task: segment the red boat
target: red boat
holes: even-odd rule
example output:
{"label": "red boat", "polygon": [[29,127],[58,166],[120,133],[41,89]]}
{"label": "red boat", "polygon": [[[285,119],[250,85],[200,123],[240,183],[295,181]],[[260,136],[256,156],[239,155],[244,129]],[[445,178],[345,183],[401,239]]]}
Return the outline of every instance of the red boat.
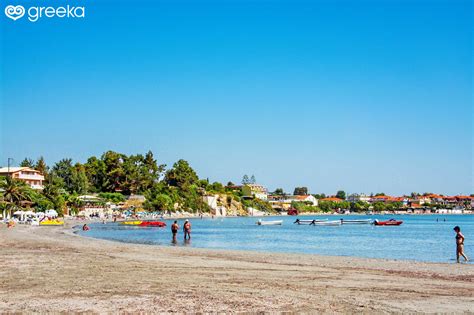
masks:
{"label": "red boat", "polygon": [[165,227],[166,225],[166,223],[165,222],[157,221],[143,221],[142,223],[138,224],[138,226],[147,227]]}
{"label": "red boat", "polygon": [[294,208],[290,208],[287,212],[287,215],[294,215],[292,216],[298,215],[298,210]]}
{"label": "red boat", "polygon": [[391,220],[384,221],[380,221],[376,220],[374,221],[374,225],[385,226],[397,226],[402,224],[404,222],[402,221],[398,221],[394,219],[389,219]]}

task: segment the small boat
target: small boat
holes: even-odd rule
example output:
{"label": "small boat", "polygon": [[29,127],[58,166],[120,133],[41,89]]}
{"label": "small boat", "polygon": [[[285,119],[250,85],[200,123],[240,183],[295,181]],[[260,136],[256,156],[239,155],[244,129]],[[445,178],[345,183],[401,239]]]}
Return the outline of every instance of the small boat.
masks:
{"label": "small boat", "polygon": [[261,219],[256,222],[257,225],[282,225],[283,221],[283,220],[267,221],[262,221]]}
{"label": "small boat", "polygon": [[39,225],[42,226],[57,226],[64,225],[64,221],[57,219],[47,219],[39,222]]}
{"label": "small boat", "polygon": [[372,222],[372,220],[370,219],[359,219],[351,220],[341,219],[341,223],[344,224],[371,224]]}
{"label": "small boat", "polygon": [[145,227],[165,227],[166,225],[166,223],[165,222],[157,221],[144,221],[139,224],[138,225],[138,226]]}
{"label": "small boat", "polygon": [[294,223],[294,224],[303,225],[309,225],[313,223],[314,222],[325,222],[329,220],[327,219],[321,219],[309,220],[305,220],[297,219]]}
{"label": "small boat", "polygon": [[343,223],[339,220],[336,220],[332,221],[327,221],[313,222],[309,225],[320,226],[339,226]]}
{"label": "small boat", "polygon": [[124,221],[119,224],[128,225],[139,225],[144,221],[138,220],[134,220],[136,221]]}
{"label": "small boat", "polygon": [[402,221],[398,221],[394,219],[392,219],[385,221],[378,221],[377,219],[375,220],[374,220],[373,224],[379,226],[398,226],[402,224],[404,222]]}

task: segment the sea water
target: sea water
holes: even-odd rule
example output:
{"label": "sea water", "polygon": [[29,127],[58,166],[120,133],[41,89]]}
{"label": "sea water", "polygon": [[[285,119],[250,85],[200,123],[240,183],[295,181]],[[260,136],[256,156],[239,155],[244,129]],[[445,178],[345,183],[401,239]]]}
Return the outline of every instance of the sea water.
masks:
{"label": "sea water", "polygon": [[[168,226],[164,228],[128,226],[115,223],[99,224],[90,224],[91,230],[84,232],[78,229],[78,233],[85,236],[123,242],[169,246],[188,246],[201,248],[311,254],[425,261],[432,262],[455,262],[456,251],[454,226],[459,225],[465,237],[465,253],[474,258],[474,215],[419,215],[373,216],[332,216],[282,216],[261,218],[263,220],[284,220],[282,225],[257,226],[256,222],[259,218],[245,217],[191,219],[192,229],[192,241],[184,242],[182,230],[178,232],[177,243],[173,243],[170,227],[174,220],[164,220]],[[403,224],[399,226],[349,225],[333,226],[311,226],[294,224],[295,218],[306,219],[326,219],[330,220],[351,219],[377,219],[381,221],[389,219],[403,220]],[[181,228],[185,220],[178,220]]]}

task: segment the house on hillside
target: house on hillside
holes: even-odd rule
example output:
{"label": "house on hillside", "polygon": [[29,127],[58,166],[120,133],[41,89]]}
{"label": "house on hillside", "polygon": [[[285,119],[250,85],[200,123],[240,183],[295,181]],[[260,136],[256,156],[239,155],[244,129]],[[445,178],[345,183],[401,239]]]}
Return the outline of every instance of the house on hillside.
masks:
{"label": "house on hillside", "polygon": [[13,178],[21,180],[27,183],[30,187],[34,189],[41,190],[44,188],[44,179],[45,181],[44,175],[40,172],[34,169],[27,167],[2,167],[0,170],[0,176],[5,176],[5,177],[9,176]]}
{"label": "house on hillside", "polygon": [[289,196],[288,198],[290,201],[303,202],[311,203],[312,206],[318,206],[318,199],[316,198],[312,195],[296,195],[294,196]]}
{"label": "house on hillside", "polygon": [[268,192],[267,188],[262,185],[254,184],[247,184],[242,186],[242,193],[244,197],[252,197],[257,198],[263,200],[268,200]]}
{"label": "house on hillside", "polygon": [[362,202],[366,202],[366,203],[370,202],[371,198],[371,197],[364,194],[359,194],[355,193],[348,196],[347,201],[352,202],[350,203]]}

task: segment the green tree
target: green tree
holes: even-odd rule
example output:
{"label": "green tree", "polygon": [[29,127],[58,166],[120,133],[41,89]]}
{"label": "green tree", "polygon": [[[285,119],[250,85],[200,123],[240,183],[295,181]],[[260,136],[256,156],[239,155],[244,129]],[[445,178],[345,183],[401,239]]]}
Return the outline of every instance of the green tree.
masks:
{"label": "green tree", "polygon": [[79,163],[78,163],[72,168],[71,173],[71,175],[69,189],[70,192],[76,194],[86,194],[88,190],[89,182],[88,184],[88,179],[86,174],[85,167]]}
{"label": "green tree", "polygon": [[219,193],[223,193],[225,190],[224,191],[224,187],[221,183],[217,182],[215,182],[211,184],[208,189],[211,191]]}
{"label": "green tree", "polygon": [[308,188],[306,187],[296,187],[293,194],[296,195],[308,195]]}
{"label": "green tree", "polygon": [[369,206],[369,204],[365,202],[361,201],[356,201],[358,202],[353,203],[351,207],[352,210],[356,212],[360,212],[367,211]]}
{"label": "green tree", "polygon": [[42,194],[52,203],[53,207],[61,216],[66,206],[66,200],[67,194],[63,186],[63,180],[53,174],[49,176],[48,181],[44,187]]}
{"label": "green tree", "polygon": [[25,167],[34,168],[35,164],[35,163],[32,159],[28,158],[26,158],[20,163],[20,167]]}
{"label": "green tree", "polygon": [[337,190],[336,197],[343,200],[347,199],[346,198],[346,194],[345,191],[341,190],[339,190],[338,192]]}
{"label": "green tree", "polygon": [[165,183],[171,186],[178,187],[182,191],[189,191],[191,185],[197,184],[198,178],[197,174],[191,167],[187,161],[181,159],[174,164],[172,169],[167,171],[164,179]]}
{"label": "green tree", "polygon": [[166,211],[171,209],[172,205],[173,205],[172,200],[168,195],[164,194],[160,194],[150,197],[151,196],[147,197],[147,199],[144,204],[144,209],[148,210],[149,211]]}
{"label": "green tree", "polygon": [[[72,159],[67,158],[61,160],[55,164],[52,168],[51,172],[51,176],[58,178],[59,178],[62,183],[61,186],[63,187],[68,191],[72,191],[72,176],[73,170]],[[60,184],[58,180],[56,180],[56,184]]]}
{"label": "green tree", "polygon": [[282,188],[278,188],[272,193],[275,195],[284,196],[285,194],[284,190]]}
{"label": "green tree", "polygon": [[109,202],[118,203],[125,202],[126,199],[124,195],[120,193],[118,193],[102,192],[98,194],[98,197],[105,200]]}
{"label": "green tree", "polygon": [[84,165],[89,184],[89,186],[92,191],[99,192],[103,191],[107,189],[106,166],[104,161],[94,156],[90,157]]}
{"label": "green tree", "polygon": [[373,205],[374,210],[379,212],[381,211],[385,211],[386,207],[386,204],[383,202],[375,202]]}
{"label": "green tree", "polygon": [[250,179],[250,184],[256,184],[256,179],[254,175],[252,175]]}
{"label": "green tree", "polygon": [[25,182],[11,177],[7,177],[0,180],[0,190],[2,190],[3,202],[5,208],[11,216],[13,210],[20,208],[23,208],[24,205],[32,201],[33,196],[34,192]]}
{"label": "green tree", "polygon": [[249,175],[244,175],[242,181],[241,180],[242,185],[245,185],[250,184],[250,180],[248,176]]}
{"label": "green tree", "polygon": [[37,161],[34,167],[34,168],[45,176],[49,175],[48,174],[48,167],[46,163],[45,162],[44,158],[41,156],[40,156]]}
{"label": "green tree", "polygon": [[124,164],[126,157],[125,155],[112,151],[107,151],[102,155],[101,160],[103,161],[105,170],[105,174],[104,189],[110,192],[120,191],[125,190],[123,186],[126,181],[126,174],[124,168]]}

